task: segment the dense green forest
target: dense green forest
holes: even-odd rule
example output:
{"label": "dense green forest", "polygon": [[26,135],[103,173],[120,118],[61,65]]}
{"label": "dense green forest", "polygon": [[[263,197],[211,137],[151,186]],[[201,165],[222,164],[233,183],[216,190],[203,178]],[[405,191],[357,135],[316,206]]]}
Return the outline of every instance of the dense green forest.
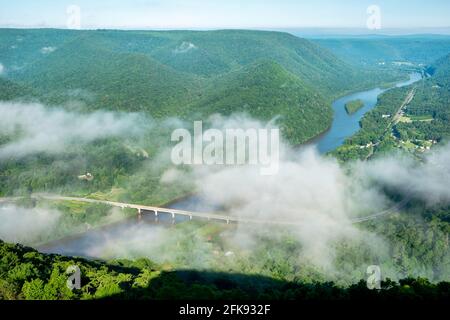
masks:
{"label": "dense green forest", "polygon": [[[210,272],[164,270],[161,266],[143,258],[135,261],[118,260],[109,262],[91,261],[54,255],[43,255],[30,248],[0,242],[0,250],[2,257],[0,268],[1,281],[0,292],[0,299],[156,299],[272,299],[289,300],[293,299],[312,300],[362,300],[366,299],[389,300],[442,300],[450,298],[450,284],[445,282],[434,284],[423,278],[411,278],[403,279],[399,283],[386,279],[382,285],[385,290],[373,291],[367,289],[365,282],[355,284],[346,289],[338,287],[331,282],[306,284],[280,281],[260,276],[251,276],[240,274],[230,274]],[[64,271],[73,264],[80,266],[82,277],[82,289],[71,291],[66,286],[67,276]]]}
{"label": "dense green forest", "polygon": [[35,97],[47,104],[60,105],[75,100],[83,102],[88,110],[101,109],[128,111],[143,111],[156,118],[174,116],[186,119],[204,118],[213,113],[247,112],[258,119],[269,121],[274,114],[279,115],[279,122],[286,137],[294,144],[302,143],[327,129],[331,122],[330,100],[348,92],[398,80],[402,75],[396,72],[361,71],[335,57],[331,52],[307,40],[301,39],[286,33],[249,31],[214,31],[204,32],[182,31],[159,32],[143,31],[101,31],[27,30],[1,29],[0,34],[0,61],[5,68],[4,76],[17,85],[31,86],[35,91]]}
{"label": "dense green forest", "polygon": [[[0,262],[0,299],[43,299],[47,300],[62,299],[212,299],[228,300],[233,299],[265,299],[288,300],[298,299],[310,301],[337,300],[401,300],[444,300],[450,298],[450,284],[446,282],[432,284],[425,278],[408,278],[395,282],[387,279],[383,282],[381,291],[368,290],[364,281],[346,288],[339,287],[331,282],[321,283],[303,283],[282,281],[262,276],[187,270],[181,271],[167,270],[145,258],[134,261],[118,260],[108,262],[92,261],[55,255],[43,255],[30,248],[0,242],[0,250],[2,258]],[[69,290],[66,285],[67,278],[66,269],[72,265],[78,265],[82,275],[82,289]]]}

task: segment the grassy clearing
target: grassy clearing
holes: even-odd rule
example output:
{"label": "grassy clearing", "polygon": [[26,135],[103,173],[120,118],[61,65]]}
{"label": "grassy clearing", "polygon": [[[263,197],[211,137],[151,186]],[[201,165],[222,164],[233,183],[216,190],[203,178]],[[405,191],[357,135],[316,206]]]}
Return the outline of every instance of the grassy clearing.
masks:
{"label": "grassy clearing", "polygon": [[429,115],[409,115],[409,118],[413,121],[431,121],[433,120],[433,116]]}

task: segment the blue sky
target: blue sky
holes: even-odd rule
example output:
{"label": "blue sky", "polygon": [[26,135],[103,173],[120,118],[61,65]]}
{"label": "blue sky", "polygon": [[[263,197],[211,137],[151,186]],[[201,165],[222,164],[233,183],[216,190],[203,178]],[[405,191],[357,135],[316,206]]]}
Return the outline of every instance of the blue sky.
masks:
{"label": "blue sky", "polygon": [[70,5],[78,5],[81,10],[81,28],[160,28],[164,29],[179,28],[296,28],[312,27],[321,28],[365,28],[368,15],[366,11],[369,6],[375,4],[381,8],[381,28],[426,28],[450,26],[450,1],[444,0],[297,0],[192,0],[78,0],[0,0],[0,26],[65,27],[67,19],[66,9]]}

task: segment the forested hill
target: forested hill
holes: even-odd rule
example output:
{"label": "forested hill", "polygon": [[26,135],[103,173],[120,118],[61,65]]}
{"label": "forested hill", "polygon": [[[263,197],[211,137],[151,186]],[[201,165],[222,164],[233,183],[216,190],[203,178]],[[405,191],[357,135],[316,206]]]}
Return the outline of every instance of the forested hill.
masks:
{"label": "forested hill", "polygon": [[427,65],[444,56],[450,52],[450,36],[414,35],[411,36],[365,36],[346,38],[316,39],[314,42],[329,49],[340,58],[351,63],[366,65],[370,65],[389,64],[393,62],[403,62]]}
{"label": "forested hill", "polygon": [[434,80],[442,84],[446,84],[448,86],[450,83],[450,54],[449,54],[444,57],[440,59],[427,68],[428,73],[433,76]]}
{"label": "forested hill", "polygon": [[[268,120],[275,115],[280,115],[280,123],[288,139],[294,143],[300,143],[325,130],[331,123],[330,100],[349,91],[370,87],[398,79],[396,75],[374,72],[369,73],[359,70],[335,57],[331,52],[309,41],[286,33],[237,30],[201,31],[122,31],[112,30],[80,31],[45,29],[36,30],[0,29],[0,61],[3,70],[0,76],[12,81],[8,87],[29,87],[37,98],[48,104],[62,104],[68,101],[77,100],[83,101],[89,109],[106,109],[130,111],[144,111],[155,117],[182,116],[187,118],[200,114],[206,116],[214,112],[228,113],[244,111],[259,119]],[[1,94],[9,99],[22,96],[15,91]]]}

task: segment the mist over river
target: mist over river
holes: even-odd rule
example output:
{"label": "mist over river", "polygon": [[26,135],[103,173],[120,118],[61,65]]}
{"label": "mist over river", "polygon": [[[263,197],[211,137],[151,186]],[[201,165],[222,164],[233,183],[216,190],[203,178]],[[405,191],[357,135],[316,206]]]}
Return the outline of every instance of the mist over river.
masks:
{"label": "mist over river", "polygon": [[[57,241],[38,247],[38,250],[47,253],[54,253],[68,255],[81,256],[91,258],[104,258],[104,251],[112,250],[115,245],[115,239],[123,239],[125,234],[146,234],[157,233],[158,229],[170,226],[173,222],[169,214],[160,214],[157,219],[152,212],[145,213],[141,219],[135,218],[128,219],[103,228],[88,231],[80,235],[69,237],[63,240]],[[411,73],[409,81],[403,81],[392,87],[384,89],[378,88],[354,93],[340,98],[334,101],[332,105],[334,112],[334,117],[333,122],[329,130],[312,141],[311,144],[316,145],[319,152],[323,154],[333,150],[341,145],[345,139],[357,132],[360,127],[359,122],[366,113],[375,107],[379,96],[386,91],[395,87],[401,87],[409,85],[420,80],[423,76],[419,73]],[[210,212],[215,210],[214,206],[209,205],[199,196],[191,196],[175,202],[166,207],[170,208],[201,212]],[[345,107],[346,102],[361,99],[365,103],[362,108],[352,115],[347,114]],[[188,217],[177,216],[174,222],[177,223],[189,220]]]}

